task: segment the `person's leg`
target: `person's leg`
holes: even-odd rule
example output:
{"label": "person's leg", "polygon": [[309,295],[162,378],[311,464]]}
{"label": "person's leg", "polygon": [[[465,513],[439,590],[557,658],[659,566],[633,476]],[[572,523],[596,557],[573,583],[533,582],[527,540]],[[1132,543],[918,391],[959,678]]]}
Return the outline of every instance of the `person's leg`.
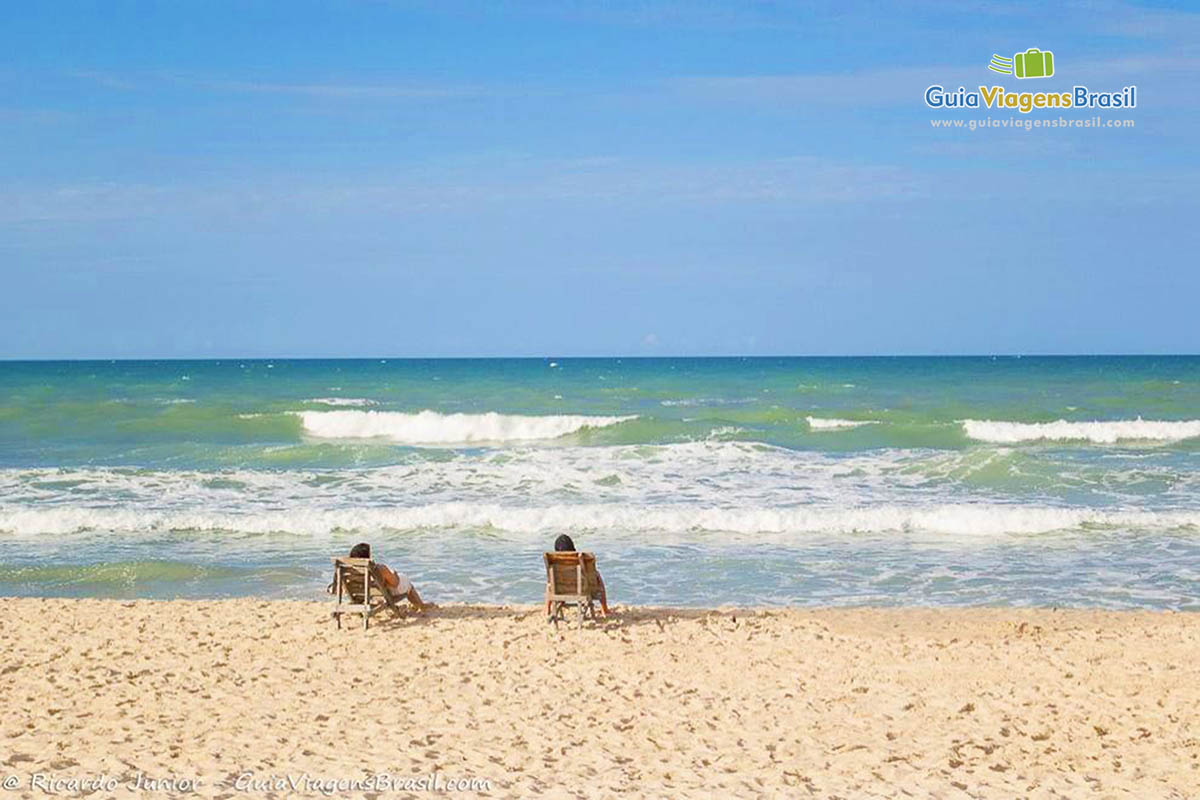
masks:
{"label": "person's leg", "polygon": [[602,614],[606,616],[610,614],[607,602],[606,589],[602,577],[597,573],[597,579],[599,587],[599,597],[601,605]]}
{"label": "person's leg", "polygon": [[433,606],[432,605],[423,601],[415,587],[416,586],[412,586],[407,593],[406,596],[410,603],[419,611],[423,611]]}

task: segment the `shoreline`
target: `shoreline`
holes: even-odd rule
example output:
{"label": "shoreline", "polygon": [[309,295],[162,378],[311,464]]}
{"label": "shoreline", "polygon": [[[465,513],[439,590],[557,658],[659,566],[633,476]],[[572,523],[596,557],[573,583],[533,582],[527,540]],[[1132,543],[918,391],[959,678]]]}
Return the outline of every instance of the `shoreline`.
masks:
{"label": "shoreline", "polygon": [[[46,797],[31,779],[115,778],[114,796],[323,796],[322,781],[349,781],[337,795],[386,797],[443,792],[469,796],[705,796],[709,794],[812,796],[883,794],[990,797],[1134,793],[1138,797],[1187,797],[1200,793],[1200,616],[1176,611],[1015,608],[670,608],[622,606],[614,618],[596,624],[549,626],[538,606],[445,605],[428,615],[376,616],[365,634],[354,616],[339,631],[330,619],[331,602],[245,598],[214,600],[110,600],[2,597],[0,601],[0,701],[8,711],[0,725],[0,772],[22,781],[9,796]],[[447,787],[459,779],[489,782],[490,789]],[[268,780],[301,776],[311,782],[280,788]],[[379,784],[381,774],[409,782]]]}
{"label": "shoreline", "polygon": [[[682,604],[675,606],[635,603],[613,603],[612,625],[627,618],[641,620],[647,616],[677,616],[684,619],[715,615],[844,614],[932,614],[945,613],[984,614],[1010,612],[1017,614],[1095,614],[1105,616],[1193,616],[1200,621],[1200,608],[1152,608],[1148,607],[1108,608],[1093,606],[1009,606],[1005,604],[978,604],[971,606],[952,604],[898,604],[894,606],[835,604],[826,606],[779,603],[773,604]],[[0,595],[0,616],[5,603],[104,603],[122,607],[171,605],[186,606],[207,606],[211,604],[258,604],[307,607],[328,612],[336,607],[329,593],[320,593],[315,596],[277,595],[234,595],[159,597],[124,597],[105,595]],[[456,619],[475,613],[492,616],[507,612],[524,620],[529,614],[542,612],[541,603],[517,602],[472,602],[446,601],[436,603],[436,614],[427,619]],[[402,613],[395,620],[423,618],[401,600]],[[605,627],[603,618],[583,624],[595,630]],[[378,619],[389,619],[384,615],[371,617],[372,631]],[[569,608],[568,620],[574,627],[574,613]]]}

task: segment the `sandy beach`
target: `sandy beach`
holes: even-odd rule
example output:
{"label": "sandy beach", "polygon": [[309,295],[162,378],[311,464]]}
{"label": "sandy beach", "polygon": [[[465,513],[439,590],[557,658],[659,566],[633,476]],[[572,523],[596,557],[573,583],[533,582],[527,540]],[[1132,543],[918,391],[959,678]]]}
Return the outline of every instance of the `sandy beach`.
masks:
{"label": "sandy beach", "polygon": [[1023,610],[681,610],[624,608],[616,618],[589,627],[552,629],[534,607],[442,607],[431,614],[335,628],[324,603],[240,600],[206,602],[0,599],[0,776],[10,797],[77,796],[424,796],[434,792],[494,797],[705,796],[871,797],[1195,797],[1200,789],[1200,617],[1178,613]]}

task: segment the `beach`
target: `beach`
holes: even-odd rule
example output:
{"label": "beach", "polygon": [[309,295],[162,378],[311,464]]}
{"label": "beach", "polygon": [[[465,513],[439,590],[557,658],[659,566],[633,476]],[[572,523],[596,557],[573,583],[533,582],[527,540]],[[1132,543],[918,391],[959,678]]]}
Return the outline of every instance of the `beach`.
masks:
{"label": "beach", "polygon": [[329,619],[331,603],[251,599],[196,601],[0,598],[0,772],[11,797],[75,796],[426,796],[432,792],[488,797],[709,796],[865,797],[1193,797],[1200,792],[1200,617],[1177,612],[1022,609],[672,609],[625,607],[610,620],[553,628],[537,606],[444,606],[427,615],[380,616],[365,633],[354,616],[339,630]]}
{"label": "beach", "polygon": [[12,3],[0,29],[0,270],[0,798],[499,798],[596,799],[1110,798],[1200,800],[1200,328],[1195,133],[1200,3],[924,4],[746,2],[78,2]]}
{"label": "beach", "polygon": [[[1200,795],[1199,462],[1200,357],[1023,358],[757,358],[15,362],[0,366],[0,599],[0,785],[10,796],[539,797],[1194,797]],[[330,559],[362,542],[442,608],[432,614],[336,628],[329,618]],[[616,618],[555,631],[542,617],[543,554],[565,532],[580,550],[595,553]]]}

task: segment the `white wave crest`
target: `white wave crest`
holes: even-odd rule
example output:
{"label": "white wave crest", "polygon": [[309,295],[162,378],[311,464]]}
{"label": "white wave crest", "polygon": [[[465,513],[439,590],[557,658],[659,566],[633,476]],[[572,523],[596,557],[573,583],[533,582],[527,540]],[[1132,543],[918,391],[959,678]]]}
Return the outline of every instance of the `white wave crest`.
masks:
{"label": "white wave crest", "polygon": [[1146,511],[966,504],[910,507],[893,505],[845,509],[825,508],[700,508],[692,506],[641,507],[613,504],[559,505],[528,507],[481,503],[452,502],[410,507],[368,507],[335,509],[304,507],[252,512],[214,512],[200,509],[163,510],[65,507],[0,511],[0,531],[10,534],[63,534],[96,531],[156,533],[170,531],[226,531],[312,535],[381,530],[486,529],[538,536],[557,531],[599,531],[640,534],[648,531],[686,536],[694,534],[829,535],[853,533],[927,533],[957,537],[1034,534],[1095,528],[1135,529],[1200,529],[1200,511]]}
{"label": "white wave crest", "polygon": [[744,405],[756,402],[756,398],[730,398],[708,397],[699,397],[699,398],[665,399],[660,401],[660,405],[667,407],[723,406],[734,405]]}
{"label": "white wave crest", "polygon": [[363,407],[375,405],[375,401],[365,398],[325,397],[327,398],[312,398],[305,402],[316,404],[339,407]]}
{"label": "white wave crest", "polygon": [[528,441],[553,439],[588,428],[606,427],[636,418],[636,416],[597,416],[557,415],[539,416],[505,415],[493,412],[481,414],[443,414],[428,410],[415,413],[346,410],[322,412],[298,412],[308,434],[322,438],[385,438],[401,443],[417,445],[441,445],[486,442]]}
{"label": "white wave crest", "polygon": [[805,418],[812,430],[816,431],[846,429],[856,428],[862,426],[874,424],[878,424],[878,420],[850,420],[835,418],[821,418],[810,416]]}
{"label": "white wave crest", "polygon": [[966,435],[974,440],[1008,444],[1036,441],[1086,441],[1099,444],[1111,444],[1121,441],[1152,441],[1165,442],[1178,441],[1200,436],[1200,420],[1174,421],[1162,421],[1144,420],[1139,417],[1133,420],[1072,422],[1064,420],[1041,423],[1029,423],[968,419],[962,421]]}

